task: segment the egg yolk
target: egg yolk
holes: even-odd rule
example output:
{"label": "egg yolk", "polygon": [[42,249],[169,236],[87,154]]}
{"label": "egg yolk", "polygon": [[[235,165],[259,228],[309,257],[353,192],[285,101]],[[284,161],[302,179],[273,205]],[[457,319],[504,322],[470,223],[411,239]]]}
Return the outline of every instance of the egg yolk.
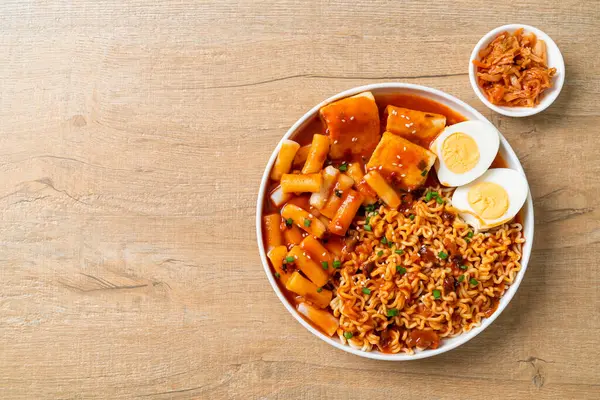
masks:
{"label": "egg yolk", "polygon": [[496,183],[488,182],[481,182],[470,189],[468,193],[468,201],[473,210],[481,217],[484,219],[491,220],[497,219],[504,215],[508,209],[509,205],[509,199],[508,194],[504,188]]}
{"label": "egg yolk", "polygon": [[457,132],[448,136],[444,141],[442,147],[442,157],[447,168],[452,172],[458,174],[462,174],[468,172],[476,166],[480,157],[479,150],[476,142],[472,137],[461,132]]}

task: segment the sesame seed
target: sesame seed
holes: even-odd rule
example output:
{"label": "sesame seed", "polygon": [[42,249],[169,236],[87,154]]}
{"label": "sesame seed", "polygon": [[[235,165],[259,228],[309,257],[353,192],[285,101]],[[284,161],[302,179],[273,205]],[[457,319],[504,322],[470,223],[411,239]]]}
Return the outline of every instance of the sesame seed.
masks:
{"label": "sesame seed", "polygon": [[355,118],[356,117],[352,116],[351,115],[350,120],[354,120]]}
{"label": "sesame seed", "polygon": [[382,170],[382,166],[380,166],[379,165],[378,170]]}
{"label": "sesame seed", "polygon": [[416,132],[416,130],[414,130],[410,133],[415,134]]}
{"label": "sesame seed", "polygon": [[397,166],[399,164],[394,163],[390,164],[393,166]]}
{"label": "sesame seed", "polygon": [[405,147],[404,145],[403,150],[406,151],[406,146]]}
{"label": "sesame seed", "polygon": [[405,177],[406,175],[405,174],[401,174],[401,177]]}
{"label": "sesame seed", "polygon": [[396,116],[398,114],[396,110],[392,110],[392,115]]}
{"label": "sesame seed", "polygon": [[345,119],[341,119],[341,122],[344,123],[347,121]]}
{"label": "sesame seed", "polygon": [[337,144],[338,142],[338,140],[334,140],[334,142],[332,143]]}
{"label": "sesame seed", "polygon": [[323,251],[322,256],[326,256],[326,252],[324,252]]}
{"label": "sesame seed", "polygon": [[398,158],[396,159],[401,159],[400,155],[395,156]]}
{"label": "sesame seed", "polygon": [[359,138],[353,137],[352,140],[352,142],[356,142],[358,139]]}

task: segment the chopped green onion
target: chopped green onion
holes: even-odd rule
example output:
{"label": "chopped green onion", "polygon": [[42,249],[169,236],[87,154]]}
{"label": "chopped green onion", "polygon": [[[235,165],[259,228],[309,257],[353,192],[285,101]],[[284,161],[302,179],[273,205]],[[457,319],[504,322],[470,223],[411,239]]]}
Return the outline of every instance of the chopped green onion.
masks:
{"label": "chopped green onion", "polygon": [[416,219],[415,218],[415,216],[416,215],[413,214],[409,215],[409,219],[412,220]]}
{"label": "chopped green onion", "polygon": [[465,239],[465,240],[467,244],[471,242],[471,240],[469,239]]}
{"label": "chopped green onion", "polygon": [[471,278],[469,282],[471,285],[475,286],[479,283],[478,282],[475,278]]}
{"label": "chopped green onion", "polygon": [[365,294],[371,294],[371,290],[370,289],[365,287],[366,288],[362,288],[362,292]]}
{"label": "chopped green onion", "polygon": [[310,227],[311,223],[311,220],[307,219],[305,219],[304,222],[304,226],[306,227]]}
{"label": "chopped green onion", "polygon": [[429,170],[424,169],[421,174],[422,177],[423,175],[423,177],[427,175],[428,171]]}
{"label": "chopped green onion", "polygon": [[370,231],[368,232],[372,231],[372,229],[370,225],[364,225],[364,230],[366,231]]}
{"label": "chopped green onion", "polygon": [[430,201],[432,199],[436,199],[440,198],[439,193],[435,191],[431,191],[426,194],[426,201]]}
{"label": "chopped green onion", "polygon": [[335,195],[340,198],[342,197],[343,192],[340,190],[336,189],[335,191]]}
{"label": "chopped green onion", "polygon": [[448,258],[448,254],[442,251],[441,250],[438,254],[438,256],[440,259],[444,259],[444,260]]}
{"label": "chopped green onion", "polygon": [[323,261],[322,264],[322,268],[325,270],[329,269],[328,268],[328,263],[327,261]]}
{"label": "chopped green onion", "polygon": [[475,234],[471,231],[469,231],[467,235],[466,234],[467,238],[472,238],[474,235]]}
{"label": "chopped green onion", "polygon": [[458,282],[462,282],[464,279],[465,278],[464,275],[460,275],[458,278]]}
{"label": "chopped green onion", "polygon": [[285,222],[287,226],[291,226],[293,223],[293,222],[292,218],[287,218]]}
{"label": "chopped green onion", "polygon": [[374,204],[370,204],[370,205],[365,206],[365,209],[367,212],[371,212],[375,210],[375,206]]}
{"label": "chopped green onion", "polygon": [[285,259],[285,260],[287,263],[291,263],[295,261],[295,258],[292,256],[287,256]]}
{"label": "chopped green onion", "polygon": [[405,274],[407,272],[406,268],[400,265],[397,265],[396,267],[396,271],[401,274]]}
{"label": "chopped green onion", "polygon": [[469,268],[465,265],[461,265],[459,268],[463,270],[467,270]]}
{"label": "chopped green onion", "polygon": [[378,257],[381,257],[384,253],[381,249],[377,254]]}
{"label": "chopped green onion", "polygon": [[351,339],[353,337],[353,333],[351,332],[344,332],[343,336],[347,339]]}
{"label": "chopped green onion", "polygon": [[317,293],[321,293],[323,289],[324,288],[320,287],[316,289]]}
{"label": "chopped green onion", "polygon": [[333,262],[333,266],[335,269],[339,269],[341,266],[341,262],[338,260],[334,260]]}
{"label": "chopped green onion", "polygon": [[441,298],[441,294],[440,290],[439,290],[436,289],[432,291],[434,299],[438,299]]}
{"label": "chopped green onion", "polygon": [[398,249],[394,251],[396,252],[394,253],[401,255],[404,253],[404,250],[400,249]]}
{"label": "chopped green onion", "polygon": [[277,272],[275,273],[275,277],[279,279],[281,275],[279,274],[281,273]]}
{"label": "chopped green onion", "polygon": [[398,310],[396,309],[391,309],[387,310],[387,317],[391,317],[399,315],[398,314]]}
{"label": "chopped green onion", "polygon": [[438,196],[437,198],[436,196],[436,201],[438,204],[442,204],[444,203],[444,199]]}
{"label": "chopped green onion", "polygon": [[345,162],[341,164],[338,169],[343,172],[347,171],[348,167],[348,166]]}

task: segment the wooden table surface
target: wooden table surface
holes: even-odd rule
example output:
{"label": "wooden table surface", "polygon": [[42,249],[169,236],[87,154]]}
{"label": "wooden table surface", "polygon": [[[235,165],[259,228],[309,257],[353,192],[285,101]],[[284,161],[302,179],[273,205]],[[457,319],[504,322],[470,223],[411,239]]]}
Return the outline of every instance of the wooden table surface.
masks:
{"label": "wooden table surface", "polygon": [[[143,398],[272,399],[369,398],[427,399],[600,398],[600,265],[600,111],[600,4],[596,1],[497,1],[485,4],[465,0],[430,3],[415,1],[148,1],[7,1],[0,5],[0,355],[0,398]],[[359,85],[387,81],[417,83],[441,89],[473,105],[499,127],[519,155],[528,176],[535,204],[536,228],[533,254],[524,281],[510,305],[491,327],[463,347],[433,358],[401,363],[370,361],[339,351],[312,336],[288,314],[269,285],[259,259],[255,235],[255,202],[263,169],[277,141],[304,112],[331,94]],[[513,120],[491,112],[475,97],[466,74],[470,52],[481,36],[496,26],[513,22],[529,23],[547,32],[560,46],[566,62],[566,85],[555,104],[539,116]]]}

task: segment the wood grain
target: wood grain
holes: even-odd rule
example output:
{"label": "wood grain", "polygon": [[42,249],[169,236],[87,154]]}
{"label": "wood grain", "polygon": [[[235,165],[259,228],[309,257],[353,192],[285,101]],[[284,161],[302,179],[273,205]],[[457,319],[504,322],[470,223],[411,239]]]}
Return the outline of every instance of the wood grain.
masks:
{"label": "wood grain", "polygon": [[[600,399],[599,344],[600,162],[600,65],[598,55],[600,4],[595,1],[445,1],[243,1],[6,1],[0,5],[0,280],[0,398],[150,398],[271,399],[363,398],[515,398]],[[376,362],[345,354],[314,338],[285,311],[265,279],[256,248],[254,210],[260,177],[269,156],[280,137],[308,108],[334,93],[360,84],[397,80],[428,85],[458,96],[488,116],[512,143],[528,174],[536,210],[535,250],[522,286],[508,308],[489,329],[461,348],[434,358],[406,363]],[[559,44],[567,64],[566,84],[557,102],[543,114],[525,119],[507,119],[486,109],[471,91],[466,70],[471,49],[483,34],[502,23],[524,22],[543,29]]]}

